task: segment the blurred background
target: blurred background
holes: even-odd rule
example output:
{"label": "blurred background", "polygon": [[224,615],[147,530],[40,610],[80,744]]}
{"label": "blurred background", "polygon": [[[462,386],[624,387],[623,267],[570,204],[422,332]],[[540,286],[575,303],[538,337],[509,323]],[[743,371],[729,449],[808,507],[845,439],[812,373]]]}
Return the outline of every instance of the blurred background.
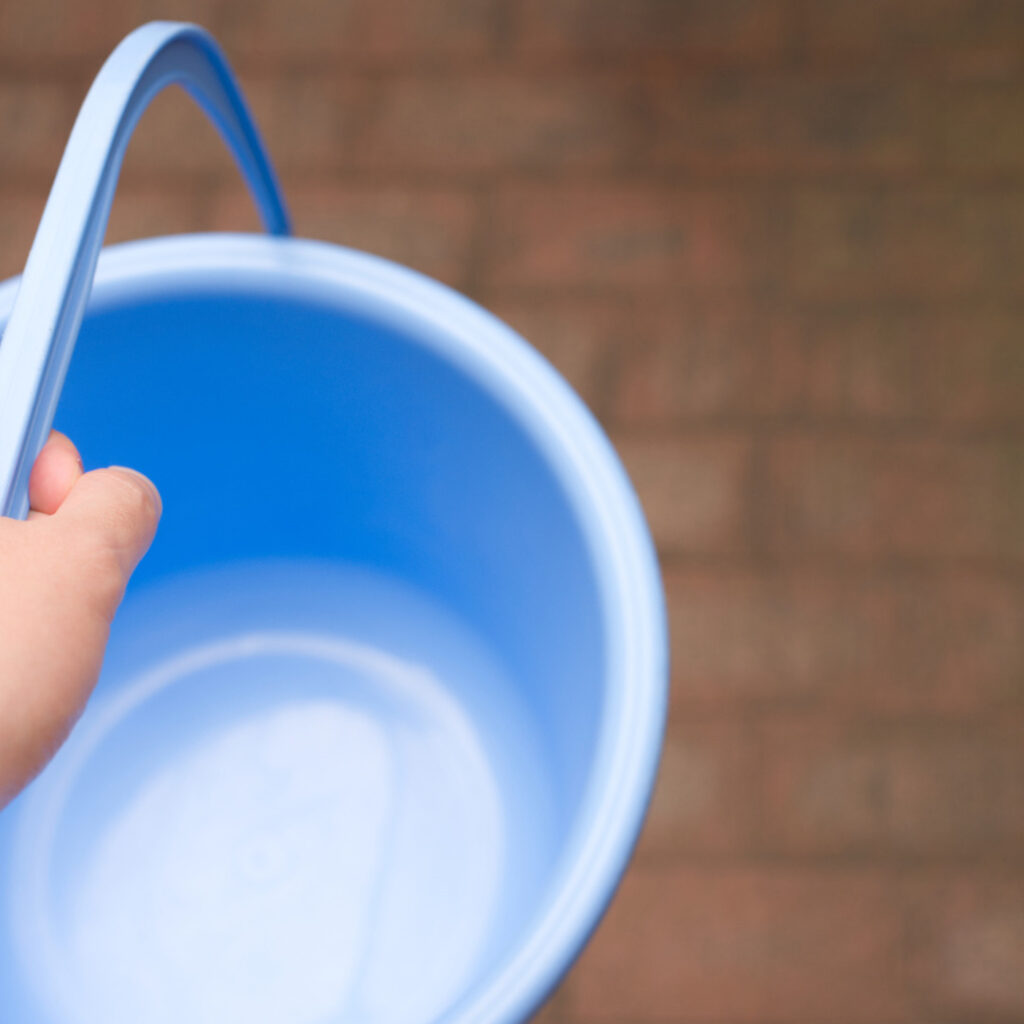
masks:
{"label": "blurred background", "polygon": [[[192,19],[215,32],[239,72],[291,200],[299,233],[376,251],[448,282],[506,318],[563,371],[609,430],[643,498],[662,558],[674,640],[671,717],[656,798],[630,874],[588,951],[540,1017],[547,1024],[935,1024],[942,1021],[1024,1021],[1024,3],[1007,0],[174,0],[0,1],[0,273],[20,271],[75,112],[103,58],[126,31],[153,17]],[[131,143],[109,238],[213,229],[256,229],[255,215],[214,133],[179,92],[158,98]]]}

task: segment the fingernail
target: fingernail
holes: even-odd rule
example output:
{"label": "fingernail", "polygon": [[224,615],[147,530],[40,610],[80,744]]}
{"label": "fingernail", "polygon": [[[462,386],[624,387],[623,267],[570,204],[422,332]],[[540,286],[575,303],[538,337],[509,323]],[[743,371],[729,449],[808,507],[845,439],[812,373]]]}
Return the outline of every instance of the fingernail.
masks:
{"label": "fingernail", "polygon": [[158,490],[151,480],[143,474],[129,467],[113,465],[107,468],[113,471],[129,476],[142,484],[149,492],[153,501],[158,517],[162,514],[162,499]]}

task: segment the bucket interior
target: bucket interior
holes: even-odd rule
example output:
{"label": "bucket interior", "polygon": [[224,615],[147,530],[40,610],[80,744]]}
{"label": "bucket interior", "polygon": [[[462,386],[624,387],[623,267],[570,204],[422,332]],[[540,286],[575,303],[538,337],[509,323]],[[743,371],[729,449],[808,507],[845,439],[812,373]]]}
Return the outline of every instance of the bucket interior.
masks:
{"label": "bucket interior", "polygon": [[152,476],[164,498],[164,520],[115,624],[100,688],[68,746],[19,801],[0,835],[0,857],[22,882],[7,897],[7,931],[0,934],[0,991],[13,994],[14,1020],[196,1022],[431,1021],[456,1007],[509,959],[541,912],[565,861],[594,761],[605,696],[605,634],[593,559],[556,465],[529,423],[473,373],[427,342],[414,322],[271,288],[165,293],[142,283],[94,306],[85,320],[55,423],[76,441],[88,466],[128,464]]}

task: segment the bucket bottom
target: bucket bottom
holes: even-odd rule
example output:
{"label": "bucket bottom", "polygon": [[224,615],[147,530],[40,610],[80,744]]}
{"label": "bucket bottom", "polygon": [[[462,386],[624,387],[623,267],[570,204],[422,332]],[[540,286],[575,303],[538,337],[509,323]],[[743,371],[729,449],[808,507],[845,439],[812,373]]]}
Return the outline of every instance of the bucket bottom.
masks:
{"label": "bucket bottom", "polygon": [[119,619],[97,695],[61,755],[13,807],[6,841],[12,866],[8,937],[0,935],[0,948],[17,967],[13,1018],[91,1024],[123,1020],[312,1024],[328,1020],[426,1022],[468,991],[515,940],[539,906],[555,853],[553,785],[527,699],[490,651],[459,618],[400,582],[345,566],[275,563],[223,567],[182,576],[131,595]]}

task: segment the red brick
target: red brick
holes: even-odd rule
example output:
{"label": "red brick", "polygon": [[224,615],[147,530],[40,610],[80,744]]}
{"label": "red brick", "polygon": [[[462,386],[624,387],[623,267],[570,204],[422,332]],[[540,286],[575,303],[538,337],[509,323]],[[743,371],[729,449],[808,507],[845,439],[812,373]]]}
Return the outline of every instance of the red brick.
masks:
{"label": "red brick", "polygon": [[531,300],[507,296],[485,296],[482,303],[519,332],[558,369],[593,411],[600,416],[605,414],[607,403],[607,382],[611,351],[629,335],[629,319],[626,309],[619,303],[598,300],[583,301],[571,299]]}
{"label": "red brick", "polygon": [[947,441],[932,439],[833,439],[791,435],[769,446],[766,539],[772,552],[791,557],[830,555],[870,559],[903,558],[940,560],[960,557],[1018,561],[1024,556],[1024,449],[1017,441]]}
{"label": "red brick", "polygon": [[[472,197],[457,191],[379,185],[327,185],[290,188],[287,192],[298,235],[361,249],[395,260],[449,283],[462,283],[468,271],[472,233],[476,210]],[[236,188],[220,198],[215,215],[215,225],[222,230],[255,230],[256,222],[249,197]]]}
{"label": "red brick", "polygon": [[845,870],[822,873],[801,869],[748,868],[724,869],[640,864],[633,869],[568,984],[573,1017],[581,1022],[622,1021],[676,1022],[683,1019],[708,1024],[759,1024],[767,1021],[818,1024],[823,1020],[870,1024],[914,1020],[912,1003],[902,968],[902,913],[886,881],[870,872]]}
{"label": "red brick", "polygon": [[529,1018],[531,1024],[566,1024],[567,1019],[558,1007],[550,1003],[546,1003],[536,1014]]}
{"label": "red brick", "polygon": [[779,413],[826,419],[871,420],[926,420],[973,424],[1019,422],[1024,415],[1024,350],[1019,341],[1024,323],[1024,316],[1012,310],[992,311],[984,307],[954,311],[910,310],[825,312],[801,318],[802,327],[769,336],[765,376],[766,404]]}
{"label": "red brick", "polygon": [[744,290],[761,288],[773,280],[778,258],[771,241],[783,230],[776,201],[745,193],[699,189],[583,185],[515,186],[500,190],[491,231],[492,260],[488,279],[496,285],[544,287],[626,287],[644,291],[709,292],[723,297]]}
{"label": "red brick", "polygon": [[920,876],[915,887],[916,905],[911,927],[917,941],[910,963],[922,1004],[940,1019],[1019,1021],[1024,1018],[1024,879],[1017,870],[1010,874],[961,874],[958,878]]}
{"label": "red brick", "polygon": [[40,82],[2,81],[0,85],[0,123],[3,127],[3,143],[0,147],[0,168],[8,179],[16,177],[48,186],[53,178],[73,124],[75,109],[75,97],[65,86]]}
{"label": "red brick", "polygon": [[926,188],[918,187],[870,189],[856,188],[802,190],[791,198],[792,243],[788,284],[796,298],[817,301],[868,301],[884,299],[940,300],[1021,295],[1024,272],[1024,194],[1015,188]]}
{"label": "red brick", "polygon": [[703,553],[734,552],[747,547],[745,502],[750,456],[749,443],[737,437],[651,438],[621,436],[615,439],[617,448],[638,492],[655,540],[662,551]]}
{"label": "red brick", "polygon": [[839,724],[819,714],[769,722],[763,730],[764,824],[768,846],[777,853],[792,855],[825,854],[936,857],[968,854],[1018,856],[1024,850],[1024,718],[1020,712],[993,725],[966,721],[941,725],[916,721],[884,724],[868,719]]}
{"label": "red brick", "polygon": [[[130,187],[119,189],[114,201],[106,243],[111,244],[131,239],[209,229],[209,197],[203,193],[186,188]],[[0,279],[21,274],[45,204],[45,195],[37,192],[23,193],[5,191],[0,208]]]}
{"label": "red brick", "polygon": [[713,3],[687,0],[524,0],[518,11],[517,48],[530,53],[589,53],[606,57],[662,53],[738,57],[776,57],[786,43],[790,20],[784,3],[779,0],[717,0]]}
{"label": "red brick", "polygon": [[817,422],[912,421],[981,425],[1007,425],[1024,419],[1024,347],[1019,342],[1024,325],[1024,312],[980,306],[954,310],[912,308],[899,310],[840,309],[803,312],[745,303],[739,309],[719,302],[670,301],[643,303],[633,314],[631,336],[618,346],[620,371],[614,380],[614,415],[624,423],[670,425],[699,419],[797,417]]}
{"label": "red brick", "polygon": [[936,90],[935,104],[941,104],[942,116],[937,122],[939,160],[944,167],[987,175],[1021,171],[1024,167],[1024,133],[1007,129],[1008,126],[1024,123],[1024,82],[1008,81],[956,83],[949,86],[941,93]]}
{"label": "red brick", "polygon": [[[360,75],[338,76],[316,71],[245,75],[243,84],[253,112],[277,167],[318,175],[337,168],[383,171],[408,178],[411,171],[467,176],[489,169],[612,166],[629,162],[639,147],[642,130],[631,85],[603,76],[548,76],[541,80],[494,74],[393,76],[380,83]],[[134,163],[148,170],[198,170],[223,173],[229,166],[221,143],[191,102],[174,91],[170,97],[159,96],[140,124],[129,152]],[[180,146],[181,138],[190,138],[190,146]]]}
{"label": "red brick", "polygon": [[803,42],[806,53],[819,59],[847,55],[863,59],[904,59],[925,55],[936,55],[948,61],[968,50],[1006,50],[1015,53],[1024,25],[1024,13],[1019,5],[1005,0],[902,0],[898,5],[885,0],[859,0],[848,2],[810,2],[802,5]]}
{"label": "red brick", "polygon": [[[212,195],[208,190],[185,181],[155,185],[139,179],[136,168],[128,165],[116,193],[106,240],[107,244],[138,238],[203,230],[210,228],[210,210]],[[5,189],[0,211],[0,276],[5,277],[20,273],[23,268],[45,204],[46,192],[52,181],[50,173],[27,175],[39,179],[36,187],[29,191]],[[64,143],[65,130],[48,124],[46,131],[61,131],[60,146]]]}
{"label": "red brick", "polygon": [[27,4],[8,3],[0,6],[0,47],[4,54],[77,56],[100,52],[111,38],[111,26],[88,5],[77,4],[68,0],[43,0],[39,3]]}
{"label": "red brick", "polygon": [[723,303],[704,304],[673,301],[646,303],[632,313],[630,332],[619,347],[618,371],[614,381],[614,416],[628,424],[669,424],[695,419],[756,416],[775,412],[775,397],[768,386],[771,354],[778,348],[791,361],[800,350],[803,334],[801,322],[788,313],[733,308]]}
{"label": "red brick", "polygon": [[204,173],[226,177],[238,174],[228,149],[197,104],[181,89],[171,87],[156,97],[143,115],[132,134],[125,156],[121,182],[142,186],[158,177],[165,180],[176,175],[193,175]]}
{"label": "red brick", "polygon": [[639,97],[629,80],[605,75],[535,74],[531,76],[477,73],[395,79],[380,91],[355,159],[380,167],[439,170],[459,173],[512,168],[564,168],[622,166],[630,161],[643,141],[645,124],[638,114]]}
{"label": "red brick", "polygon": [[[128,240],[204,230],[210,227],[210,195],[185,187],[138,187],[130,185],[119,189],[114,200],[105,243],[112,244]],[[4,243],[0,247],[0,276],[5,277],[21,274],[45,204],[45,196],[37,193],[21,194],[6,193],[0,208],[0,237]]]}
{"label": "red brick", "polygon": [[683,720],[671,724],[665,738],[655,791],[638,848],[640,857],[669,857],[694,853],[708,854],[741,853],[749,850],[754,813],[753,806],[757,769],[751,737],[743,726],[726,718],[719,720],[701,721]]}
{"label": "red brick", "polygon": [[81,66],[97,72],[100,63],[131,30],[151,20],[188,21],[200,24],[216,32],[223,0],[106,0],[101,4],[83,4],[73,0],[37,0],[32,3],[7,3],[0,5],[0,56],[17,63],[31,62],[34,68],[40,61],[44,67],[66,70],[68,59],[81,61]]}
{"label": "red brick", "polygon": [[[337,82],[323,76],[303,75],[248,77],[242,86],[274,165],[281,171],[325,172],[337,168],[356,145],[355,126],[365,105],[365,88],[352,81]],[[234,179],[239,175],[223,141],[191,98],[178,89],[170,89],[156,98],[137,126],[128,149],[125,172],[140,180],[152,175],[197,174]]]}
{"label": "red brick", "polygon": [[861,308],[803,312],[745,303],[738,309],[724,302],[667,300],[642,302],[632,315],[632,333],[617,346],[619,369],[614,382],[614,414],[624,423],[673,425],[697,419],[795,417],[819,422],[910,421],[972,425],[1007,425],[1024,419],[1024,347],[1020,344],[1024,315],[1014,309],[992,309],[984,305],[955,310],[911,309],[877,311]]}
{"label": "red brick", "polygon": [[942,119],[943,108],[935,97],[914,80],[851,74],[840,76],[783,73],[753,74],[746,70],[728,75],[655,78],[649,84],[656,139],[649,158],[656,164],[707,173],[840,173],[902,174],[931,168],[933,125]]}
{"label": "red brick", "polygon": [[106,237],[106,245],[128,240],[199,231],[210,229],[212,194],[186,186],[178,188],[140,186],[120,189],[115,197]]}
{"label": "red brick", "polygon": [[285,174],[298,169],[310,175],[330,176],[335,168],[347,169],[357,163],[363,142],[361,133],[367,107],[373,100],[372,85],[359,78],[334,79],[325,74],[250,76],[245,83],[246,93],[275,164]]}
{"label": "red brick", "polygon": [[1024,672],[1024,586],[987,577],[973,578],[958,572],[839,577],[829,571],[753,573],[708,570],[666,571],[675,702],[682,705],[800,705],[955,715],[980,709],[1022,705]]}
{"label": "red brick", "polygon": [[0,204],[0,280],[5,280],[22,272],[45,205],[45,194],[38,192],[19,193],[5,187]]}
{"label": "red brick", "polygon": [[909,309],[877,311],[861,308],[802,312],[748,303],[736,309],[723,302],[678,301],[645,302],[633,313],[631,334],[617,348],[619,369],[614,382],[614,415],[629,424],[678,424],[696,419],[794,417],[820,422],[916,421],[970,425],[1007,425],[1024,419],[1024,347],[1019,342],[1024,325],[1024,315],[1013,309],[993,310],[984,305],[956,310]]}
{"label": "red brick", "polygon": [[566,1003],[564,986],[557,989],[554,993],[530,1019],[531,1024],[568,1024],[569,1018]]}
{"label": "red brick", "polygon": [[414,0],[404,3],[356,0],[344,3],[319,0],[294,0],[286,5],[273,0],[235,0],[226,7],[221,19],[221,32],[226,49],[243,60],[290,58],[302,62],[318,58],[360,61],[425,55],[435,61],[455,56],[485,56],[495,45],[497,0]]}

